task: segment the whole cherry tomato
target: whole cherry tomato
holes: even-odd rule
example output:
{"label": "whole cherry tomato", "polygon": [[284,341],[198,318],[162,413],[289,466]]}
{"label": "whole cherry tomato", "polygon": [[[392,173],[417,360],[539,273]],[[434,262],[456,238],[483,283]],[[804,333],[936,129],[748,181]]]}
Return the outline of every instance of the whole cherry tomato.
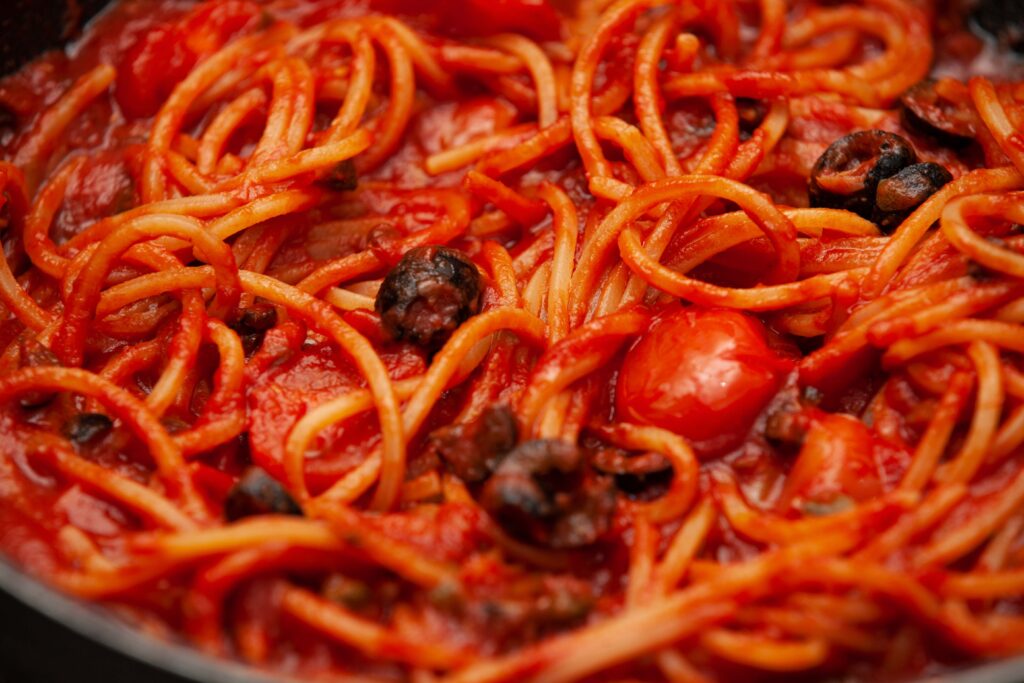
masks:
{"label": "whole cherry tomato", "polygon": [[691,307],[673,309],[659,316],[625,356],[617,382],[616,402],[619,419],[650,424],[671,430],[689,439],[697,450],[705,455],[720,453],[738,444],[748,432],[753,422],[780,387],[793,362],[768,346],[764,326],[753,317],[738,312]]}

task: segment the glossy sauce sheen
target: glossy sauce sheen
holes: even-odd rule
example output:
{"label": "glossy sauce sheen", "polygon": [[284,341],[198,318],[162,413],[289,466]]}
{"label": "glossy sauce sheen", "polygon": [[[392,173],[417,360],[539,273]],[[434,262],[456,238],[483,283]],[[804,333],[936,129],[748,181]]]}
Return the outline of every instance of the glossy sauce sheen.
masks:
{"label": "glossy sauce sheen", "polygon": [[[1024,641],[1024,386],[1023,287],[1024,66],[1010,29],[989,36],[962,2],[891,0],[856,3],[719,0],[671,5],[593,0],[120,0],[63,53],[49,53],[0,81],[0,233],[11,278],[0,271],[0,550],[35,577],[105,606],[145,632],[305,681],[360,676],[383,681],[897,681],[1021,652]],[[46,130],[91,77],[109,79],[49,136]],[[153,401],[176,371],[167,401]]]}

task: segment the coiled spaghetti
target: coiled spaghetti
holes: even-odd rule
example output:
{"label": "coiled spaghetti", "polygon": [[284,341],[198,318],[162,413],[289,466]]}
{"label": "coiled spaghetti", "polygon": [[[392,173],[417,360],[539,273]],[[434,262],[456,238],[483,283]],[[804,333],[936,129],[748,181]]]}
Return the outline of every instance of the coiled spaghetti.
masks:
{"label": "coiled spaghetti", "polygon": [[12,122],[0,138],[4,254],[0,260],[0,548],[28,571],[70,594],[107,604],[148,631],[291,676],[458,683],[606,681],[891,680],[1024,650],[1024,237],[1023,64],[1003,45],[969,34],[961,10],[946,3],[878,0],[844,4],[773,0],[463,1],[442,3],[212,0],[197,5],[122,0],[92,25],[72,52],[45,56],[0,83],[0,101]]}

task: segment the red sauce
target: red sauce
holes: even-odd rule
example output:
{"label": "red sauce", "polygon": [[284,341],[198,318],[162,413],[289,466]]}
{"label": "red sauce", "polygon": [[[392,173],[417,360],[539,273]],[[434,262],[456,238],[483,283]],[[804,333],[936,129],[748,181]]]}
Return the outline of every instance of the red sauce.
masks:
{"label": "red sauce", "polygon": [[[209,0],[120,0],[65,51],[48,53],[0,81],[0,225],[11,279],[1,272],[4,315],[0,333],[0,523],[0,550],[30,574],[111,607],[140,629],[290,677],[460,681],[899,680],[1021,649],[1021,481],[1020,240],[1015,147],[1024,124],[1023,60],[966,22],[967,8],[902,0],[848,5],[798,0],[770,25],[774,4],[744,0],[653,7],[580,0]],[[809,208],[808,183],[824,153],[849,134],[870,128],[901,136],[917,163],[940,164],[967,194],[983,193],[966,228],[998,256],[962,236],[947,213],[896,254],[913,217],[890,224],[850,203]],[[955,142],[914,122],[897,103],[901,90],[926,77],[952,77],[976,137]],[[418,346],[382,325],[381,284],[397,272],[398,292],[436,316],[462,316],[447,347]],[[292,429],[316,408],[342,396],[371,391],[372,407],[320,429],[305,448],[301,481],[285,466]],[[643,211],[633,209],[673,168],[716,177],[706,196],[680,192]],[[419,280],[404,255],[440,243],[457,252],[471,275],[438,270]],[[481,480],[460,480],[431,434],[455,427],[475,436],[459,456],[484,470]],[[48,139],[46,130],[102,64],[115,75]],[[990,76],[1013,134],[986,120],[974,76]],[[870,191],[876,155],[839,168],[850,194]],[[239,41],[251,42],[191,97],[186,88]],[[228,513],[236,496],[256,498],[272,514],[236,520]],[[481,425],[497,408],[513,416],[514,445],[498,452],[502,425]],[[927,482],[911,486],[905,478],[929,451],[940,440]],[[780,243],[799,255],[794,272],[773,280]],[[362,95],[365,110],[336,138],[332,128]],[[82,343],[82,369],[60,367],[66,344]],[[227,125],[211,169],[200,169],[217,125]],[[91,398],[75,372],[114,379]],[[247,92],[256,102],[235,125],[224,123]],[[354,85],[368,49],[374,65],[364,92]],[[158,389],[183,357],[171,394],[161,405]],[[949,331],[962,335],[922,350],[913,345]],[[92,298],[99,302],[75,323],[68,312]],[[395,125],[397,133],[377,164],[370,159]],[[643,257],[621,235],[646,241]],[[735,107],[738,131],[721,125]],[[972,438],[986,445],[972,464]],[[641,83],[653,73],[654,102]],[[557,121],[538,124],[547,104]],[[68,386],[40,388],[53,375]]]}

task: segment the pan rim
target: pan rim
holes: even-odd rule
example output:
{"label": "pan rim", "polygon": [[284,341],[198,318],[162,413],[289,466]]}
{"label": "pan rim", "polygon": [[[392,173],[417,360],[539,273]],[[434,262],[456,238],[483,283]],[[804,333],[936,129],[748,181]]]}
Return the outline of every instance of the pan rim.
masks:
{"label": "pan rim", "polygon": [[[53,623],[54,627],[67,630],[103,648],[115,656],[121,656],[195,683],[299,683],[299,679],[275,673],[271,674],[252,666],[210,656],[184,644],[166,641],[136,631],[118,619],[102,606],[84,602],[61,592],[26,574],[0,554],[0,590]],[[963,669],[927,675],[910,683],[1022,683],[1024,679],[1024,655],[982,664]],[[352,678],[364,682],[366,678]]]}

